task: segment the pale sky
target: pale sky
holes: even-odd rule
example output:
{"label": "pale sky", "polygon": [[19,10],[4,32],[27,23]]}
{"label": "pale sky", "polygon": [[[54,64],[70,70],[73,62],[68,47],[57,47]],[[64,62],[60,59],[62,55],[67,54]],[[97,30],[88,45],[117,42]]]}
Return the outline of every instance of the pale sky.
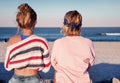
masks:
{"label": "pale sky", "polygon": [[76,10],[80,12],[83,18],[83,27],[120,27],[120,0],[0,0],[0,27],[15,27],[17,26],[16,19],[17,8],[19,5],[23,3],[27,3],[36,11],[38,19],[37,20],[37,27],[61,27],[63,22],[63,20],[65,13],[71,10]]}

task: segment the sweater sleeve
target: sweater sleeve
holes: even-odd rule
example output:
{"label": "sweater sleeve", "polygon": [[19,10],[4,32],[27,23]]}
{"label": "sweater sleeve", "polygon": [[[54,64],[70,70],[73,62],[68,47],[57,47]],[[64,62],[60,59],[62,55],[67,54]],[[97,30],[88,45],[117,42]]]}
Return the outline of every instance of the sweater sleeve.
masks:
{"label": "sweater sleeve", "polygon": [[52,49],[51,58],[51,63],[55,70],[57,70],[57,61],[56,57],[58,54],[58,50],[60,50],[56,47],[59,47],[57,45],[57,41],[55,41]]}
{"label": "sweater sleeve", "polygon": [[11,69],[10,70],[8,66],[9,62],[9,53],[8,46],[6,52],[5,57],[4,66],[7,71],[10,71]]}
{"label": "sweater sleeve", "polygon": [[44,48],[43,55],[43,61],[44,67],[42,71],[45,73],[48,72],[51,66],[51,62],[50,59],[51,57],[50,56],[49,49],[47,41],[45,41],[45,46],[42,48]]}
{"label": "sweater sleeve", "polygon": [[90,66],[93,66],[95,59],[95,57],[94,46],[92,42],[90,44],[90,53],[91,51],[90,60]]}

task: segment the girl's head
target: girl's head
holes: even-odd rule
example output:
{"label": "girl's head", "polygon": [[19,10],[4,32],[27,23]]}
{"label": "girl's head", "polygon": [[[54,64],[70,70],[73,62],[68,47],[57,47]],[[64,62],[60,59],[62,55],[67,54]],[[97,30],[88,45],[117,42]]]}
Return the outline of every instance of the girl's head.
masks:
{"label": "girl's head", "polygon": [[82,25],[82,17],[80,13],[78,11],[74,10],[75,11],[70,11],[65,14],[63,25],[62,30],[63,34],[67,35],[68,36],[78,36],[80,34],[80,30]]}
{"label": "girl's head", "polygon": [[35,11],[26,3],[24,4],[20,4],[22,5],[18,6],[18,12],[16,16],[16,20],[18,24],[19,27],[23,29],[33,29],[36,23],[37,17],[37,15]]}

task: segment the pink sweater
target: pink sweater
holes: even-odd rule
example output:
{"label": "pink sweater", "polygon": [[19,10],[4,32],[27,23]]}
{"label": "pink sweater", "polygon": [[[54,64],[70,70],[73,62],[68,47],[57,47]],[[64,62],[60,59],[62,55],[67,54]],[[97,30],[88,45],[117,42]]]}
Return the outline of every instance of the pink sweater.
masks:
{"label": "pink sweater", "polygon": [[89,40],[89,39],[79,36],[75,36],[71,37],[67,36],[66,37],[59,39],[54,42],[53,48],[51,56],[51,61],[52,65],[56,71],[55,75],[56,83],[91,83],[91,81],[89,77],[88,68],[90,68],[94,63],[95,55],[94,53],[92,41]]}

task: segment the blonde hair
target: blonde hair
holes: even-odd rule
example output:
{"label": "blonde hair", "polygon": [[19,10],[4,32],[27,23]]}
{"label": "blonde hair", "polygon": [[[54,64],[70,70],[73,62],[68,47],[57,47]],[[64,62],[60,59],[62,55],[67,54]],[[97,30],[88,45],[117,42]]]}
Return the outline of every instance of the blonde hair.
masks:
{"label": "blonde hair", "polygon": [[[82,17],[80,13],[78,11],[74,10],[75,11],[70,11],[65,14],[64,20],[64,24],[62,28],[63,35],[64,34],[68,36],[78,36],[80,34],[80,30],[82,25]],[[66,22],[67,20],[67,24]]]}
{"label": "blonde hair", "polygon": [[[24,4],[20,4],[22,5],[18,6],[18,12],[16,16],[16,20],[18,24],[18,28],[19,27],[23,29],[31,29],[35,26],[37,18],[37,15],[35,11],[26,3]],[[18,31],[19,31],[19,30],[18,29]]]}

